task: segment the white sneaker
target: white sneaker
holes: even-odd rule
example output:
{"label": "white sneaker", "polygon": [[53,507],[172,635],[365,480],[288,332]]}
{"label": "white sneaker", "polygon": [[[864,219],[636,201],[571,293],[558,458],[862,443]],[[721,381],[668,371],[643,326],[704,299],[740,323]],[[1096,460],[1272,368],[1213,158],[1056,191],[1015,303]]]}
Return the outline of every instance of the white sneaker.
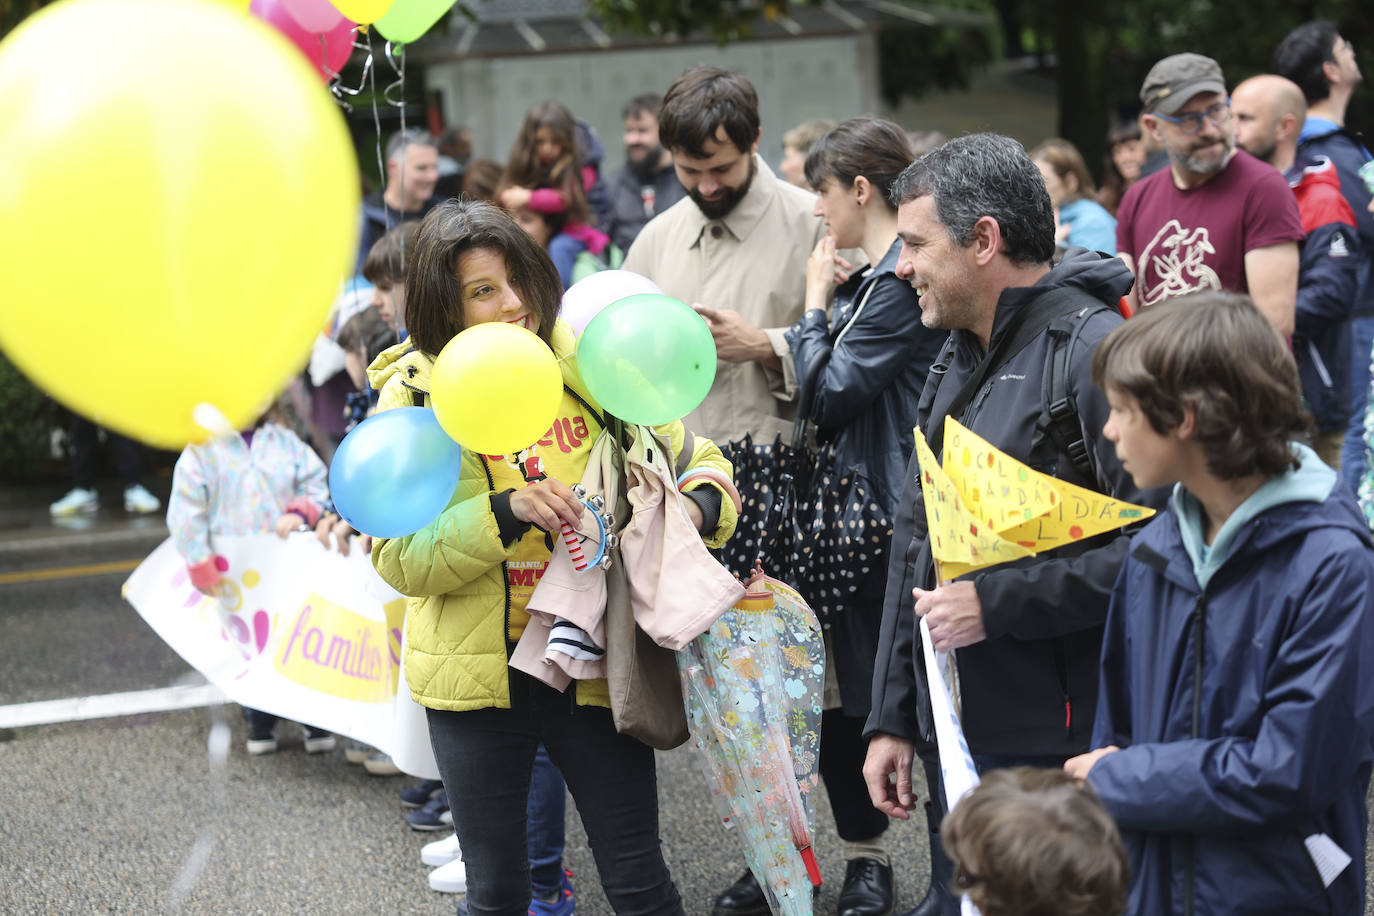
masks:
{"label": "white sneaker", "polygon": [[402,772],[396,765],[390,756],[381,752],[376,752],[364,760],[363,765],[367,772],[373,775],[397,775]]}
{"label": "white sneaker", "polygon": [[99,506],[99,499],[96,490],[77,487],[67,493],[64,497],[50,505],[50,514],[54,516],[68,516],[96,512]]}
{"label": "white sneaker", "polygon": [[159,499],[148,491],[140,483],[125,489],[123,498],[125,511],[138,514],[149,514],[157,511],[162,507]]}
{"label": "white sneaker", "polygon": [[429,884],[433,890],[443,893],[461,894],[467,892],[465,863],[459,858],[432,870],[429,875]]}
{"label": "white sneaker", "polygon": [[258,756],[273,753],[278,750],[278,741],[273,735],[265,738],[253,738],[251,737],[246,740],[245,747],[247,753],[252,756]]}
{"label": "white sneaker", "polygon": [[319,754],[333,751],[336,746],[336,737],[330,733],[321,733],[313,734],[307,732],[303,742],[304,749],[307,754]]}
{"label": "white sneaker", "polygon": [[436,867],[445,865],[457,859],[461,859],[461,850],[457,834],[450,834],[447,838],[429,843],[422,847],[420,856],[423,864]]}

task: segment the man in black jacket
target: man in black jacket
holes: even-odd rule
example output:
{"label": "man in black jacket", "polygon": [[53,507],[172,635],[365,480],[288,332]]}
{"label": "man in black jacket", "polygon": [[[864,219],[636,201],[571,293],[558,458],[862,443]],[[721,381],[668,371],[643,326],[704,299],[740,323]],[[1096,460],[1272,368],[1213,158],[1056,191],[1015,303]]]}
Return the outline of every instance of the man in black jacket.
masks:
{"label": "man in black jacket", "polygon": [[614,243],[626,253],[647,222],[670,207],[686,195],[676,175],[670,153],[659,144],[659,115],[662,102],[661,95],[645,94],[628,100],[622,111],[626,162],[608,178],[611,212],[609,224],[606,228]]}
{"label": "man in black jacket", "polygon": [[[1132,284],[1131,273],[1120,260],[1074,248],[1054,267],[1054,219],[1048,193],[1035,165],[1015,140],[988,133],[953,140],[913,163],[893,185],[902,249],[896,272],[917,290],[924,324],[953,332],[927,378],[917,418],[938,456],[945,416],[953,416],[998,448],[1043,472],[1134,502],[1142,501],[1101,432],[1109,407],[1091,378],[1091,355],[1098,342],[1123,319],[1115,306]],[[875,675],[865,776],[875,807],[902,819],[915,807],[910,770],[919,749],[933,800],[926,809],[932,833],[932,890],[914,914],[958,913],[958,903],[947,890],[951,873],[936,831],[944,810],[916,617],[925,615],[936,650],[955,650],[967,743],[980,769],[1016,764],[1054,766],[1087,748],[1095,712],[1100,644],[1111,590],[1129,539],[1111,533],[1032,558],[989,568],[946,584],[936,582],[914,454],[895,523]],[[1067,400],[1052,422],[1046,402],[1058,372]]]}

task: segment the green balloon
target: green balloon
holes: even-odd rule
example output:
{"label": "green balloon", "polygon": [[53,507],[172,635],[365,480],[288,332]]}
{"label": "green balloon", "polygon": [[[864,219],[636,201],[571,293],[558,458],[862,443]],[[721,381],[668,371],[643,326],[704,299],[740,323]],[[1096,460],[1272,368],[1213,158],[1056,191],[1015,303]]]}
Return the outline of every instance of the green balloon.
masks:
{"label": "green balloon", "polygon": [[456,0],[396,0],[389,9],[375,24],[375,28],[388,40],[394,43],[408,43],[414,41],[423,35],[455,4]]}
{"label": "green balloon", "polygon": [[704,319],[684,303],[663,294],[637,294],[612,302],[590,321],[577,341],[576,353],[579,369],[591,395],[611,414],[631,424],[658,425],[680,419],[701,404],[716,377],[717,355],[712,335]]}

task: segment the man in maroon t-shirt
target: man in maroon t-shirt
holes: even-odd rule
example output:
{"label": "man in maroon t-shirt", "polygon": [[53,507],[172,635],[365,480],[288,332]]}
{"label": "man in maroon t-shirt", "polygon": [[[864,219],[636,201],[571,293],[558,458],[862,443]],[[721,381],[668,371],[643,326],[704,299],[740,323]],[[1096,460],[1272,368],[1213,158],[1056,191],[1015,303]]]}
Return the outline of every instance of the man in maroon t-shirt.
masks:
{"label": "man in maroon t-shirt", "polygon": [[1168,153],[1171,166],[1135,183],[1127,192],[1118,210],[1117,251],[1137,277],[1128,303],[1133,307],[1148,307],[1170,298],[1206,288],[1248,293],[1284,337],[1293,333],[1299,259],[1298,243],[1304,236],[1295,199],[1281,175],[1236,147],[1223,74],[1215,61],[1200,54],[1182,53],[1160,60],[1149,72],[1141,90],[1143,126]]}

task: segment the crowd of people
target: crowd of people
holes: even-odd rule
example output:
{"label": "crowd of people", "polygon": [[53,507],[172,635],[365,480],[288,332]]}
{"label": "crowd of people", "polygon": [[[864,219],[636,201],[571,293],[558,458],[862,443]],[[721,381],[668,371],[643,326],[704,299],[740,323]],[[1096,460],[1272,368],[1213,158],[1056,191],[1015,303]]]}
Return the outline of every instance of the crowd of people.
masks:
{"label": "crowd of people", "polygon": [[[583,818],[605,895],[618,914],[686,913],[661,851],[653,751],[614,728],[604,678],[560,691],[507,665],[530,617],[525,609],[562,525],[576,525],[583,507],[569,485],[581,480],[597,433],[611,425],[577,374],[573,330],[557,316],[563,291],[589,273],[623,266],[699,312],[713,336],[720,365],[701,405],[662,431],[677,460],[728,474],[735,448],[802,447],[826,480],[863,481],[868,553],[854,556],[845,589],[814,595],[828,653],[819,767],[845,861],[840,916],[888,915],[910,864],[894,860],[883,838],[891,820],[921,811],[929,837],[931,883],[911,916],[957,914],[964,893],[986,914],[1361,913],[1365,896],[1365,797],[1374,760],[1374,477],[1370,461],[1374,296],[1374,165],[1343,117],[1361,77],[1352,49],[1329,21],[1297,26],[1275,51],[1273,71],[1230,86],[1214,59],[1188,52],[1158,60],[1143,81],[1139,119],[1108,134],[1100,188],[1072,143],[1052,137],[1032,148],[990,132],[948,139],[873,117],[808,122],[784,133],[780,176],[758,155],[762,134],[756,90],[741,74],[700,66],[623,106],[625,165],[605,176],[597,135],[558,101],[531,107],[505,164],[474,158],[468,130],[398,132],[386,146],[384,188],[364,198],[356,282],[322,347],[338,349],[297,402],[299,420],[324,398],[336,424],[310,423],[311,452],[278,407],[239,437],[188,448],[178,463],[168,521],[197,588],[215,590],[209,537],[307,526],[345,550],[350,530],[329,507],[324,464],[351,424],[376,411],[428,403],[428,375],[443,344],[466,327],[497,320],[529,328],[557,355],[565,384],[557,421],[590,434],[506,456],[468,454],[449,508],[416,534],[364,543],[380,576],[407,597],[405,664],[442,776],[403,791],[415,827],[454,833],[424,849],[435,889],[464,892],[458,913],[568,916],[577,902],[561,857],[565,793]],[[912,428],[940,455],[949,417],[1035,470],[1159,512],[1154,520],[947,581],[938,575]],[[963,735],[983,783],[951,811],[945,801],[918,618],[936,650],[952,653]],[[705,475],[683,504],[708,548],[769,523],[747,502],[736,516],[728,490]],[[709,903],[712,916],[764,916],[768,897],[747,868]],[[276,749],[272,717],[249,710],[249,754]],[[53,513],[86,511],[87,497],[69,494]],[[306,750],[328,750],[334,738],[310,730]],[[509,577],[507,562],[538,569],[534,579]],[[388,773],[385,755],[357,754]]]}

